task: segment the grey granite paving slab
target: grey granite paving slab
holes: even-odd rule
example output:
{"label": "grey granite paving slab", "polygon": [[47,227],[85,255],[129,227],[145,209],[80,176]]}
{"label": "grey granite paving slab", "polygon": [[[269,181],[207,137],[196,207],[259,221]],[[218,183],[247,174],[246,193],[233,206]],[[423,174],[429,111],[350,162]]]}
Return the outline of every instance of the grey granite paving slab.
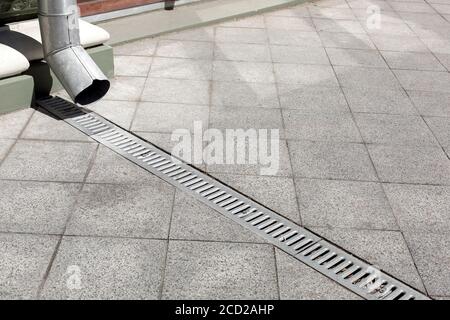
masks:
{"label": "grey granite paving slab", "polygon": [[55,236],[30,235],[20,234],[0,234],[0,299],[11,300],[21,299],[24,300],[34,300],[37,296],[39,286],[43,278],[59,238]]}
{"label": "grey granite paving slab", "polygon": [[396,221],[382,188],[378,183],[349,181],[306,179],[296,178],[296,187],[301,210],[302,221],[307,226],[339,227],[344,228],[379,229],[387,229],[394,230],[398,229]]}
{"label": "grey granite paving slab", "polygon": [[450,93],[433,92],[421,91],[408,91],[408,95],[418,110],[421,115],[430,116],[446,117],[450,117]]}
{"label": "grey granite paving slab", "polygon": [[179,58],[196,59],[207,60],[213,58],[213,44],[209,42],[191,41],[165,40],[159,40],[158,47],[156,53],[157,56],[166,57]]}
{"label": "grey granite paving slab", "polygon": [[224,22],[220,24],[221,27],[225,27],[244,28],[265,28],[264,16],[260,15],[256,15],[258,16],[252,16],[243,18],[239,18],[234,20]]}
{"label": "grey granite paving slab", "polygon": [[286,131],[286,135],[287,139],[294,139],[320,141],[351,142],[362,142],[362,140],[357,127],[354,122],[350,114],[341,113],[339,114],[304,114],[299,110],[282,110]]}
{"label": "grey granite paving slab", "polygon": [[333,32],[320,32],[319,34],[325,48],[335,48],[358,49],[375,49],[375,47],[368,35],[364,34],[337,33]]}
{"label": "grey granite paving slab", "polygon": [[162,39],[180,40],[201,41],[214,41],[214,27],[212,26],[208,26],[206,27],[202,27],[173,33],[169,33],[161,36]]}
{"label": "grey granite paving slab", "polygon": [[114,72],[116,76],[144,77],[148,75],[152,61],[152,57],[134,56],[126,56],[114,55]]}
{"label": "grey granite paving slab", "polygon": [[15,142],[15,140],[13,139],[0,139],[0,161],[2,161],[12,146]]}
{"label": "grey granite paving slab", "polygon": [[289,32],[296,31],[301,31],[310,32],[315,31],[315,29],[311,19],[307,18],[287,17],[267,16],[265,20],[267,29],[279,29],[284,30]]}
{"label": "grey granite paving slab", "polygon": [[148,238],[167,238],[168,234],[174,189],[162,180],[149,185],[85,185],[67,227],[66,234],[71,235],[79,235]]}
{"label": "grey granite paving slab", "polygon": [[428,127],[421,117],[417,116],[394,115],[376,114],[355,114],[355,118],[364,140],[367,143],[372,143],[394,145],[431,146],[438,146],[437,141]]}
{"label": "grey granite paving slab", "polygon": [[303,47],[287,46],[271,45],[270,48],[271,48],[272,60],[275,62],[282,63],[305,64],[312,64],[329,65],[329,61],[326,53],[323,48],[315,47]]}
{"label": "grey granite paving slab", "polygon": [[272,65],[271,63],[257,62],[233,61],[221,61],[215,60],[213,68],[213,80],[218,81],[231,81],[248,82],[267,83],[271,83],[275,82],[273,72]]}
{"label": "grey granite paving slab", "polygon": [[449,289],[450,287],[450,274],[447,267],[450,262],[450,239],[448,234],[435,234],[426,232],[428,233],[405,233],[405,237],[420,274],[429,294],[432,295],[446,296],[450,295]]}
{"label": "grey granite paving slab", "polygon": [[358,20],[337,20],[331,19],[313,18],[313,22],[318,32],[334,32],[341,33],[360,34],[364,34],[366,33],[364,29]]}
{"label": "grey granite paving slab", "polygon": [[210,86],[208,81],[203,81],[179,79],[149,78],[146,83],[142,96],[142,101],[158,102],[177,103],[194,104],[207,105],[209,102],[209,96]]}
{"label": "grey granite paving slab", "polygon": [[387,66],[381,55],[377,51],[373,50],[363,50],[347,49],[331,48],[327,48],[327,53],[329,57],[332,64],[338,66],[357,66],[366,67],[383,68],[387,68]]}
{"label": "grey granite paving slab", "polygon": [[383,69],[362,67],[344,66],[335,66],[334,68],[340,83],[343,87],[347,87],[351,88],[362,89],[374,87],[380,89],[393,89],[400,88],[400,85],[395,77],[391,71]]}
{"label": "grey granite paving slab", "polygon": [[348,88],[342,88],[350,107],[353,112],[374,113],[401,114],[417,114],[418,112],[402,89],[386,89],[368,88],[364,89]]}
{"label": "grey granite paving slab", "polygon": [[338,88],[306,86],[291,84],[279,84],[278,87],[281,107],[287,109],[296,109],[303,113],[348,113],[350,110],[347,104],[345,97],[339,87]]}
{"label": "grey granite paving slab", "polygon": [[277,299],[278,295],[277,288],[274,252],[271,246],[260,244],[241,244],[202,242],[170,241],[169,246],[163,293],[163,299],[181,299],[185,298],[196,299],[232,299],[238,297],[242,299]]}
{"label": "grey granite paving slab", "polygon": [[281,136],[283,133],[283,127],[280,109],[258,108],[249,107],[247,108],[242,108],[218,106],[212,106],[210,113],[210,127],[218,129],[241,129],[245,130],[250,129],[279,129]]}
{"label": "grey granite paving slab", "polygon": [[419,71],[406,70],[393,70],[402,85],[406,90],[418,90],[429,91],[450,92],[450,86],[448,85],[450,81],[450,73],[446,72]]}
{"label": "grey granite paving slab", "polygon": [[278,64],[277,62],[274,66],[276,81],[280,83],[296,84],[308,86],[338,86],[338,82],[331,66],[323,65],[310,65],[288,64]]}
{"label": "grey granite paving slab", "polygon": [[111,87],[104,99],[107,100],[136,101],[139,100],[146,81],[145,77],[115,77],[111,82]]}
{"label": "grey granite paving slab", "polygon": [[422,70],[427,71],[444,71],[446,70],[442,64],[430,53],[412,53],[398,52],[382,51],[381,53],[386,60],[391,69],[397,69]]}
{"label": "grey granite paving slab", "polygon": [[390,34],[388,35],[381,35],[371,34],[370,38],[379,50],[393,51],[400,52],[420,52],[424,53],[429,51],[426,45],[416,36],[398,36]]}
{"label": "grey granite paving slab", "polygon": [[250,83],[246,83],[244,84],[236,82],[230,82],[214,81],[212,85],[212,104],[216,106],[247,107],[280,108],[277,92],[276,84]]}
{"label": "grey granite paving slab", "polygon": [[214,52],[215,60],[245,61],[252,62],[271,62],[270,47],[266,44],[256,44],[236,43],[220,42],[216,42]]}
{"label": "grey granite paving slab", "polygon": [[253,28],[228,28],[218,27],[216,29],[215,40],[218,42],[224,42],[247,43],[257,43],[262,44],[267,43],[267,37],[265,29]]}
{"label": "grey granite paving slab", "polygon": [[171,133],[175,130],[182,129],[193,131],[195,122],[201,123],[204,128],[208,126],[209,112],[209,106],[194,105],[158,103],[145,102],[139,104],[132,127],[132,131],[143,131],[156,132]]}
{"label": "grey granite paving slab", "polygon": [[189,79],[196,80],[211,80],[212,76],[212,62],[209,60],[200,60],[176,58],[154,57],[149,76],[155,78]]}
{"label": "grey granite paving slab", "polygon": [[425,120],[428,125],[433,133],[436,137],[441,145],[446,146],[450,146],[450,119],[446,118],[434,117],[426,117]]}
{"label": "grey granite paving slab", "polygon": [[0,138],[9,138],[13,139],[18,138],[23,129],[27,122],[30,118],[34,111],[35,110],[30,108],[28,109],[22,110],[6,114],[0,115]]}
{"label": "grey granite paving slab", "polygon": [[269,43],[275,45],[285,45],[305,47],[321,47],[322,45],[321,40],[317,32],[310,32],[296,31],[295,33],[291,32],[287,32],[281,29],[267,29],[268,39],[269,37]]}
{"label": "grey granite paving slab", "polygon": [[166,242],[154,240],[126,239],[75,237],[64,237],[43,290],[42,299],[49,299],[91,300],[102,299],[112,300],[135,299],[158,299],[163,273],[163,264],[166,248]]}
{"label": "grey granite paving slab", "polygon": [[377,177],[374,169],[364,145],[360,144],[348,143],[319,142],[301,141],[289,141],[289,145],[293,174],[299,177],[333,179],[356,180],[377,181]]}
{"label": "grey granite paving slab", "polygon": [[7,179],[17,179],[34,180],[57,181],[79,182],[83,181],[85,175],[90,161],[96,148],[96,144],[90,143],[35,141],[30,141],[20,140],[14,147],[9,155],[0,168],[0,178]]}
{"label": "grey granite paving slab", "polygon": [[21,136],[21,138],[26,139],[53,140],[80,141],[94,141],[87,136],[63,121],[54,117],[49,113],[42,109],[38,109],[33,115]]}
{"label": "grey granite paving slab", "polygon": [[136,41],[131,42],[114,47],[114,55],[123,55],[146,56],[151,56],[155,53],[158,42],[159,41],[152,38],[147,38],[149,39],[144,39]]}
{"label": "grey granite paving slab", "polygon": [[422,232],[439,233],[444,234],[449,233],[450,227],[449,217],[450,215],[450,188],[443,186],[409,185],[385,184],[384,187],[387,197],[388,197],[398,221],[400,228],[405,232]]}
{"label": "grey granite paving slab", "polygon": [[0,231],[5,232],[48,234],[62,234],[68,218],[73,209],[76,200],[81,186],[76,184],[70,184],[12,181],[0,181],[0,189],[2,190],[0,194]]}
{"label": "grey granite paving slab", "polygon": [[369,145],[368,148],[381,181],[386,182],[412,183],[433,184],[450,184],[450,161],[440,147],[435,147],[392,146],[376,145]]}

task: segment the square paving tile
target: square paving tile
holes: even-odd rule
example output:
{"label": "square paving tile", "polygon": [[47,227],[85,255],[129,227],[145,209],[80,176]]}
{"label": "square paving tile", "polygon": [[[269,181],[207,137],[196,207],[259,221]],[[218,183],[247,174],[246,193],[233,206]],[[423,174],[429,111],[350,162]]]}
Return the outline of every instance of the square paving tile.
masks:
{"label": "square paving tile", "polygon": [[[245,129],[243,130],[252,129],[277,129],[281,131],[283,127],[280,109],[256,108],[243,108],[214,106],[211,110],[210,119],[210,128],[223,129]],[[284,133],[280,132],[280,136]]]}
{"label": "square paving tile", "polygon": [[171,133],[178,129],[185,129],[193,131],[195,123],[197,122],[201,123],[204,128],[208,126],[209,110],[209,106],[175,104],[155,103],[145,102],[139,104],[132,127],[132,131],[145,131]]}
{"label": "square paving tile", "polygon": [[214,27],[212,26],[208,26],[206,27],[202,27],[189,30],[180,31],[180,32],[171,33],[164,35],[161,36],[162,39],[181,40],[200,41],[213,42],[214,40]]}
{"label": "square paving tile", "polygon": [[325,19],[319,18],[321,19],[314,18],[313,21],[315,25],[318,32],[337,32],[341,33],[360,34],[365,34],[365,31],[358,20],[343,20]]}
{"label": "square paving tile", "polygon": [[339,88],[321,87],[283,84],[279,84],[278,87],[280,99],[281,107],[287,109],[296,109],[303,113],[346,113],[350,112],[345,97]]}
{"label": "square paving tile", "polygon": [[182,79],[205,80],[211,80],[212,74],[212,62],[208,60],[199,60],[175,58],[169,58],[157,57],[154,58],[149,76],[153,78],[163,78]]}
{"label": "square paving tile", "polygon": [[388,68],[382,57],[377,51],[373,50],[340,49],[338,48],[327,48],[327,52],[329,57],[332,64],[338,66],[358,66],[365,67],[384,68]]}
{"label": "square paving tile", "polygon": [[218,42],[225,42],[248,43],[257,43],[262,44],[267,43],[268,40],[266,32],[264,29],[250,28],[229,28],[217,27],[216,32],[215,40]]}
{"label": "square paving tile", "polygon": [[328,48],[335,48],[358,49],[375,49],[374,45],[367,34],[362,34],[338,33],[332,32],[320,32],[319,34],[324,46]]}
{"label": "square paving tile", "polygon": [[391,210],[382,188],[378,183],[368,182],[343,181],[331,180],[302,179],[296,179],[296,184],[297,192],[301,208],[301,214],[304,225],[309,226],[337,227],[346,228],[377,229],[387,229],[394,230],[398,229],[395,218]]}
{"label": "square paving tile", "polygon": [[181,79],[148,78],[146,85],[142,95],[142,101],[177,103],[208,105],[209,101],[209,89],[210,85],[208,81],[185,80]]}
{"label": "square paving tile", "polygon": [[441,145],[450,147],[450,119],[446,118],[434,117],[426,117],[425,120],[433,133],[436,137]]}
{"label": "square paving tile", "polygon": [[138,299],[158,299],[162,279],[166,242],[153,240],[74,237],[64,237],[48,278],[45,284],[42,296],[45,299],[73,299],[80,300],[115,299],[119,300]]}
{"label": "square paving tile", "polygon": [[215,45],[214,55],[216,60],[244,61],[253,62],[270,62],[271,58],[269,46],[266,44],[256,44],[234,43],[227,43],[217,42]]}
{"label": "square paving tile", "polygon": [[300,223],[300,218],[294,184],[292,178],[282,177],[247,176],[215,174],[215,176],[233,188],[249,196],[265,206],[296,222]]}
{"label": "square paving tile", "polygon": [[4,300],[28,299],[33,300],[37,298],[38,288],[43,278],[58,241],[58,236],[52,236],[28,235],[22,234],[0,234],[0,299]]}
{"label": "square paving tile", "polygon": [[304,140],[325,141],[348,142],[362,142],[362,140],[357,127],[354,122],[351,115],[343,113],[339,114],[305,114],[298,110],[291,109],[289,110],[283,110],[283,116],[286,129],[286,135],[287,139],[297,139]]}
{"label": "square paving tile", "polygon": [[132,56],[126,56],[114,55],[114,66],[115,70],[114,71],[116,76],[124,76],[143,77],[147,77],[152,61],[152,57]]}
{"label": "square paving tile", "polygon": [[322,275],[318,272],[280,250],[276,249],[276,253],[278,278],[280,290],[280,298],[283,300],[360,300],[359,296],[346,289],[330,279]]}
{"label": "square paving tile", "polygon": [[289,146],[293,171],[296,176],[300,177],[354,180],[377,181],[376,174],[365,147],[361,144],[347,143],[317,142],[302,141],[289,141]]}
{"label": "square paving tile", "polygon": [[281,29],[287,31],[302,31],[311,32],[316,30],[310,18],[285,17],[267,16],[265,20],[267,29]]}
{"label": "square paving tile", "polygon": [[33,113],[34,109],[29,108],[24,110],[14,112],[6,114],[0,115],[0,138],[10,138],[14,139],[18,137]]}
{"label": "square paving tile", "polygon": [[272,45],[271,48],[272,58],[274,62],[282,63],[305,64],[314,64],[329,65],[329,61],[325,51],[323,48],[315,47],[304,47],[284,46]]}
{"label": "square paving tile", "polygon": [[240,244],[202,242],[170,241],[163,292],[163,299],[232,299],[238,297],[242,299],[277,299],[278,295],[276,276],[274,252],[271,246],[260,244]]}
{"label": "square paving tile", "polygon": [[408,91],[409,96],[421,115],[429,116],[450,117],[450,93],[433,92],[419,91]]}
{"label": "square paving tile", "polygon": [[50,181],[60,181],[79,182],[83,181],[85,175],[90,161],[96,148],[96,144],[90,143],[77,143],[59,142],[37,141],[23,141],[18,141],[0,168],[0,178],[7,179],[41,180]]}
{"label": "square paving tile", "polygon": [[231,220],[217,212],[190,196],[177,190],[176,193],[170,230],[170,239],[196,240],[205,241],[247,242],[264,243],[265,240]]}
{"label": "square paving tile", "polygon": [[81,141],[92,141],[89,137],[65,122],[63,120],[57,119],[48,112],[42,109],[40,109],[34,113],[20,138],[28,139],[51,140]]}
{"label": "square paving tile", "polygon": [[347,250],[367,261],[375,267],[387,272],[410,285],[423,292],[424,290],[423,284],[410,253],[407,245],[401,233],[396,231],[368,230],[327,229],[323,228],[314,228],[314,231]]}
{"label": "square paving tile", "polygon": [[419,71],[406,70],[394,70],[393,72],[395,73],[403,87],[407,90],[439,91],[442,92],[450,92],[450,86],[448,85],[450,82],[450,73],[446,72]]}
{"label": "square paving tile", "polygon": [[353,112],[374,113],[401,114],[417,114],[416,110],[406,94],[400,89],[394,90],[384,89],[382,90],[374,88],[359,89],[353,88],[343,88],[344,93],[350,106],[350,108]]}
{"label": "square paving tile", "polygon": [[438,54],[450,54],[450,40],[443,39],[434,37],[435,38],[423,38],[421,39],[432,52]]}
{"label": "square paving tile", "polygon": [[310,17],[309,10],[308,12],[308,7],[304,6],[292,6],[287,8],[273,11],[266,12],[266,16],[273,16],[292,17],[297,17],[299,18]]}
{"label": "square paving tile", "polygon": [[158,46],[156,53],[157,56],[166,57],[177,58],[200,59],[212,59],[213,55],[213,44],[209,42],[189,41],[163,40],[160,40]]}
{"label": "square paving tile", "polygon": [[407,12],[428,13],[433,13],[435,12],[431,6],[429,4],[425,3],[417,2],[419,3],[411,2],[397,2],[393,1],[389,3],[391,7],[397,11],[402,12]]}
{"label": "square paving tile", "polygon": [[297,46],[309,48],[314,47],[321,47],[322,45],[320,38],[317,32],[306,32],[296,31],[295,33],[291,32],[287,32],[281,29],[267,29],[267,32],[269,39],[270,44],[277,45],[284,45]]}
{"label": "square paving tile", "polygon": [[369,145],[368,148],[381,181],[386,182],[415,183],[440,184],[450,184],[450,161],[440,147],[423,147],[399,146]]}
{"label": "square paving tile", "polygon": [[431,295],[446,296],[450,296],[450,273],[447,267],[450,263],[450,237],[448,234],[418,233],[406,233],[405,237],[420,274],[423,280],[429,294]]}
{"label": "square paving tile", "polygon": [[395,145],[404,145],[421,146],[432,145],[437,146],[438,144],[431,131],[421,117],[417,116],[394,115],[376,114],[355,114],[355,118],[364,140],[367,143],[373,143]]}
{"label": "square paving tile", "polygon": [[450,54],[443,54],[437,53],[435,54],[438,59],[445,68],[449,71],[450,71]]}
{"label": "square paving tile", "polygon": [[[235,149],[231,148],[235,154],[227,155],[227,151],[224,147],[223,160],[219,163],[214,163],[212,156],[208,155],[206,158],[208,164],[207,169],[209,173],[223,173],[247,175],[276,176],[290,176],[292,173],[290,160],[286,140],[259,140],[251,138],[244,142],[244,149],[237,149],[238,139],[234,139],[234,143]],[[238,162],[238,155],[245,156],[244,162]],[[234,161],[228,162],[226,157],[230,157]],[[252,158],[256,155],[258,155],[259,160]],[[251,154],[253,157],[248,156]]]}
{"label": "square paving tile", "polygon": [[356,20],[356,18],[353,12],[354,11],[349,8],[330,8],[324,7],[310,6],[309,9],[312,18],[318,18],[337,19]]}
{"label": "square paving tile", "polygon": [[107,100],[136,101],[139,100],[146,81],[145,77],[116,77],[111,82],[111,87],[104,99]]}
{"label": "square paving tile", "polygon": [[127,130],[130,129],[131,123],[133,119],[137,105],[137,102],[117,101],[100,100],[91,105],[90,104],[88,108],[102,116]]}
{"label": "square paving tile", "polygon": [[255,83],[247,83],[243,84],[238,82],[230,82],[214,81],[212,87],[212,106],[246,107],[278,108],[280,107],[277,92],[277,88],[275,84]]}
{"label": "square paving tile", "polygon": [[426,46],[418,37],[414,36],[410,37],[390,35],[373,35],[369,36],[373,42],[379,50],[395,51],[400,52],[430,52]]}
{"label": "square paving tile", "polygon": [[439,61],[430,53],[413,53],[382,51],[381,53],[386,60],[389,66],[393,69],[425,70],[432,71],[445,71],[445,69]]}
{"label": "square paving tile", "polygon": [[384,187],[386,194],[391,204],[401,229],[406,232],[413,231],[437,233],[449,233],[450,229],[450,187],[415,185],[407,185],[385,184]]}
{"label": "square paving tile", "polygon": [[15,140],[11,139],[0,139],[0,160],[1,162],[15,142]]}
{"label": "square paving tile", "polygon": [[288,64],[278,64],[274,64],[276,80],[280,83],[296,84],[310,86],[338,86],[338,82],[331,66],[323,65],[310,65]]}
{"label": "square paving tile", "polygon": [[123,55],[146,56],[152,56],[155,52],[158,40],[151,38],[136,41],[124,44],[114,47],[114,55]]}
{"label": "square paving tile", "polygon": [[85,185],[81,194],[79,200],[67,227],[66,234],[73,235],[110,236],[156,238],[164,238],[168,237],[169,224],[172,207],[174,189],[165,182],[160,181],[150,185]]}
{"label": "square paving tile", "polygon": [[68,217],[72,210],[81,186],[76,184],[41,183],[35,182],[5,181],[0,181],[0,187],[2,191],[0,195],[0,231],[5,232],[35,233],[42,234],[62,234]]}
{"label": "square paving tile", "polygon": [[86,181],[90,183],[102,183],[125,184],[143,184],[147,185],[158,184],[159,178],[149,173],[140,167],[132,163],[104,146],[100,146],[89,174]]}
{"label": "square paving tile", "polygon": [[344,66],[337,66],[334,68],[340,82],[343,87],[357,88],[358,89],[375,87],[376,88],[391,89],[400,88],[400,85],[395,77],[390,70],[387,70],[375,68],[360,67]]}
{"label": "square paving tile", "polygon": [[347,2],[349,7],[353,9],[366,9],[371,6],[374,5],[378,6],[381,10],[386,11],[391,11],[393,10],[391,6],[390,6],[388,2],[380,0],[348,0]]}
{"label": "square paving tile", "polygon": [[374,28],[372,25],[363,25],[366,32],[370,35],[383,35],[394,36],[413,37],[416,35],[407,24],[402,22],[398,22],[394,23],[390,22],[382,22],[379,26]]}
{"label": "square paving tile", "polygon": [[242,62],[240,61],[214,61],[213,74],[213,79],[216,81],[234,81],[247,82],[270,83],[274,82],[273,68],[271,63]]}

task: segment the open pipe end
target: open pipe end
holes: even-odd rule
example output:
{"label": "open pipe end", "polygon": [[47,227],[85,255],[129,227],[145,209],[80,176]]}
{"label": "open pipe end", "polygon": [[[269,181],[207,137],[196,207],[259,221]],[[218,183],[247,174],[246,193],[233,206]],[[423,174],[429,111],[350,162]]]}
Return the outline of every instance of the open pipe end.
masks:
{"label": "open pipe end", "polygon": [[99,100],[105,96],[110,88],[110,81],[106,80],[101,80],[95,79],[90,86],[82,91],[75,97],[74,102],[81,105],[87,105]]}

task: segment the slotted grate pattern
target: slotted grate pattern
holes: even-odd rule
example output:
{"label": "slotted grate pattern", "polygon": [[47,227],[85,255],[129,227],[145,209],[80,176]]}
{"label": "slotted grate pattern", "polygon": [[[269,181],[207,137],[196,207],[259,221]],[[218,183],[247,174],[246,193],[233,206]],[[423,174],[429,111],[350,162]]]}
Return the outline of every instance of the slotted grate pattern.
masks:
{"label": "slotted grate pattern", "polygon": [[303,228],[271,210],[261,205],[213,178],[171,156],[150,143],[145,141],[122,129],[98,115],[64,100],[60,98],[49,98],[38,101],[38,105],[45,109],[129,160],[199,200],[215,210],[257,234],[287,253],[349,289],[364,298],[375,300],[416,300],[429,299],[425,295],[332,244],[324,239]]}

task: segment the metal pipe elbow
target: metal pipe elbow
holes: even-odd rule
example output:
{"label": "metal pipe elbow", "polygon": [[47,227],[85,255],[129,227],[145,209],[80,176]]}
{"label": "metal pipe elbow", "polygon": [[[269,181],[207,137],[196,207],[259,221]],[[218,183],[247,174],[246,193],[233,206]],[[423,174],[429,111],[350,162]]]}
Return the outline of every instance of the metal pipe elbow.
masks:
{"label": "metal pipe elbow", "polygon": [[83,105],[92,103],[102,98],[109,90],[110,86],[110,82],[90,56],[80,44],[78,7],[75,0],[39,0],[39,20],[45,59],[53,72],[74,102]]}

